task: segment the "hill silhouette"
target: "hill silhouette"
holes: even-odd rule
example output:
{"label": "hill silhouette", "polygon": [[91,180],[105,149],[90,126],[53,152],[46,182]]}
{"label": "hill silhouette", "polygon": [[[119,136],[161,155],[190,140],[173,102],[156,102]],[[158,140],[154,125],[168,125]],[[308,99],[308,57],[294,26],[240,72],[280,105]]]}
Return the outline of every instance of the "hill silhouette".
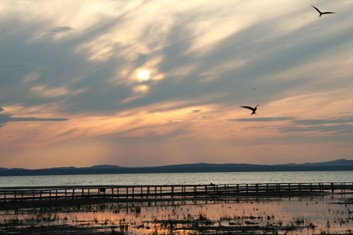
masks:
{"label": "hill silhouette", "polygon": [[238,164],[234,163],[218,164],[204,163],[184,164],[147,167],[125,167],[114,165],[97,165],[90,167],[61,167],[37,169],[9,168],[0,168],[0,176],[38,175],[59,175],[92,174],[116,174],[139,173],[170,173],[215,172],[250,172],[281,171],[349,171],[353,170],[353,160],[339,159],[338,160],[322,162],[297,164],[292,163],[284,164],[265,165],[263,164]]}

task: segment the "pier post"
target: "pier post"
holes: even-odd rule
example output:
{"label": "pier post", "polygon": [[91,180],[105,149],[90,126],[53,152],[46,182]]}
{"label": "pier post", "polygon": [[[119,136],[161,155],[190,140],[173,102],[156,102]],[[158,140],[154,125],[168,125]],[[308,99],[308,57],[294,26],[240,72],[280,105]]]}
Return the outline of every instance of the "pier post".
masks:
{"label": "pier post", "polygon": [[13,187],[9,188],[3,187],[0,193],[0,203],[28,201],[70,200],[77,198],[89,198],[106,197],[124,199],[137,199],[153,198],[160,199],[193,198],[197,199],[200,195],[203,198],[209,195],[223,195],[239,193],[255,193],[272,192],[275,194],[281,192],[309,192],[317,192],[348,193],[353,192],[353,183],[349,182],[306,182],[304,183],[287,182],[283,183],[266,183],[232,184],[195,184],[181,185],[177,184],[161,185],[144,185],[96,186],[75,186],[77,187],[67,186],[39,187],[27,187],[17,188]]}

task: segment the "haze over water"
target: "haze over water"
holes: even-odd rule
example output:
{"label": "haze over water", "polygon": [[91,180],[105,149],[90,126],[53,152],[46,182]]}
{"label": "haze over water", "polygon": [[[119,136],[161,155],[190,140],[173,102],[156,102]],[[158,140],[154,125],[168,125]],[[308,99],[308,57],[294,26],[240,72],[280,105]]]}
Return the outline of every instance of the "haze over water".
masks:
{"label": "haze over water", "polygon": [[195,173],[162,173],[140,174],[103,174],[81,175],[70,175],[26,176],[8,176],[0,177],[0,187],[23,186],[59,186],[82,185],[157,185],[192,184],[224,184],[269,183],[294,183],[327,182],[352,182],[353,176],[353,172],[349,171],[307,171],[305,172],[245,172]]}

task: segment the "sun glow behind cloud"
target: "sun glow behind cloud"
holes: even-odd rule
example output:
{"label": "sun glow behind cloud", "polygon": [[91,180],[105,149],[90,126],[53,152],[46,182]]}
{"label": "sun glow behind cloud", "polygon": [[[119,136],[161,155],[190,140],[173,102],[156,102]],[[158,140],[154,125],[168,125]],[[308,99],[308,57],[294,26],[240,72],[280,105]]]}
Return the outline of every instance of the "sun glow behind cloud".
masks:
{"label": "sun glow behind cloud", "polygon": [[146,69],[139,69],[137,72],[137,78],[139,82],[145,82],[149,80],[150,78],[150,71],[149,71]]}

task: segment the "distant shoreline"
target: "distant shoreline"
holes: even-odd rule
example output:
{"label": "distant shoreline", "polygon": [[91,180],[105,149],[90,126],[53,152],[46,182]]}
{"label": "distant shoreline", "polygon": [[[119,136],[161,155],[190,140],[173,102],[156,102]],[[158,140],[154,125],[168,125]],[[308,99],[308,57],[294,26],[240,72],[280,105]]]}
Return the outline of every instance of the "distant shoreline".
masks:
{"label": "distant shoreline", "polygon": [[217,172],[284,172],[307,171],[353,171],[353,165],[339,166],[308,166],[298,165],[294,166],[282,165],[271,165],[267,166],[263,165],[260,166],[256,165],[246,165],[248,166],[233,164],[224,164],[220,165],[216,164],[194,164],[190,165],[177,165],[173,166],[151,167],[128,168],[126,167],[96,168],[92,167],[88,168],[62,168],[40,169],[35,170],[23,169],[12,169],[0,170],[0,176],[26,176],[57,175],[73,175],[96,174],[132,174],[165,173],[194,173]]}

